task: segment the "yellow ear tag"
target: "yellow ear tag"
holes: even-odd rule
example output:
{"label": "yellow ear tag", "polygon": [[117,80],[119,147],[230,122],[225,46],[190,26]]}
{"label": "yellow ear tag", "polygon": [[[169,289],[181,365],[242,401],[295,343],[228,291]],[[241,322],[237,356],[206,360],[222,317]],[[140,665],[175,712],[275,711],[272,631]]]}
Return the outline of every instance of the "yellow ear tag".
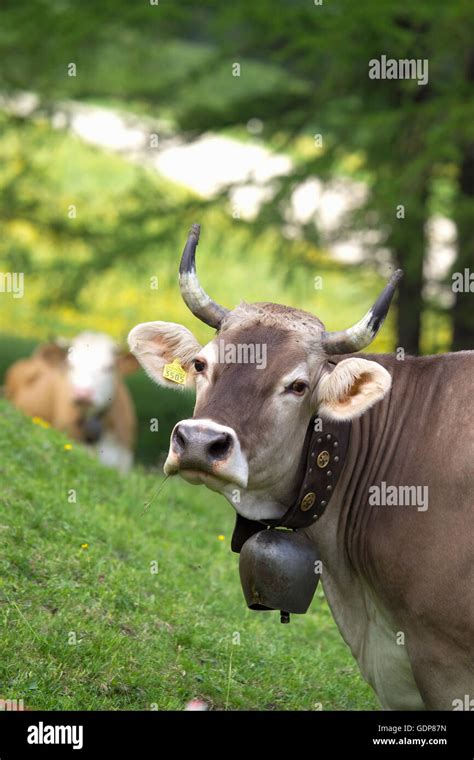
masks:
{"label": "yellow ear tag", "polygon": [[172,363],[165,365],[163,371],[163,377],[169,380],[178,384],[185,384],[186,380],[186,372],[180,364],[177,359],[174,359]]}

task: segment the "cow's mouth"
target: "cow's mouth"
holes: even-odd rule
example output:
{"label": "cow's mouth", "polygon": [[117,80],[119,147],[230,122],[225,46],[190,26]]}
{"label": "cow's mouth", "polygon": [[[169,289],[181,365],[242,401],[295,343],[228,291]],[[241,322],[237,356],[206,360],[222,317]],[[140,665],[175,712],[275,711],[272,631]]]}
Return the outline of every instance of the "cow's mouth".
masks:
{"label": "cow's mouth", "polygon": [[93,401],[92,399],[80,398],[75,398],[74,397],[73,402],[75,406],[81,409],[87,409],[92,407],[93,405]]}
{"label": "cow's mouth", "polygon": [[204,485],[214,490],[221,490],[226,486],[232,485],[241,488],[245,488],[247,484],[247,478],[238,473],[228,473],[213,469],[204,469],[188,466],[180,467],[178,462],[174,461],[168,456],[164,468],[165,474],[171,476],[178,475],[192,485]]}
{"label": "cow's mouth", "polygon": [[225,485],[233,482],[210,472],[193,469],[184,469],[179,471],[179,475],[184,479],[189,482],[197,485],[201,484],[208,485],[212,484],[221,485]]}

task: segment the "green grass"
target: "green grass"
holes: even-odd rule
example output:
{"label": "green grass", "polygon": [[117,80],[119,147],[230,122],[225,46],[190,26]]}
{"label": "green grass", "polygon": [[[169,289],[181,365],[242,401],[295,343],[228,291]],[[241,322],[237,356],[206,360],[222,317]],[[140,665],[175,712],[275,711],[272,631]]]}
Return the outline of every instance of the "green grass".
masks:
{"label": "green grass", "polygon": [[[238,558],[229,549],[233,520],[232,509],[217,494],[169,480],[143,515],[143,510],[162,477],[137,470],[126,478],[103,468],[77,445],[65,451],[66,439],[59,433],[36,425],[0,400],[0,546],[0,613],[1,617],[0,696],[25,700],[25,705],[36,709],[182,709],[189,698],[202,697],[215,709],[315,709],[319,702],[323,709],[376,709],[376,702],[339,635],[320,590],[307,616],[294,616],[290,626],[281,626],[277,614],[247,611],[238,579]],[[151,562],[158,562],[158,573],[151,573]],[[67,497],[72,488],[76,493],[76,503]]]}

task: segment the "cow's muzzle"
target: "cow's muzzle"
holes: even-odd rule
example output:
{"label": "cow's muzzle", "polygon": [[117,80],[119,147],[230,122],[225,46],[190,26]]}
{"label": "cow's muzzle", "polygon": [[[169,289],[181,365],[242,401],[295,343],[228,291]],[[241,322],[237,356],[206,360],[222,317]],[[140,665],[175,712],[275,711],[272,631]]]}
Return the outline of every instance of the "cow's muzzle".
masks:
{"label": "cow's muzzle", "polygon": [[206,482],[206,475],[227,483],[233,483],[242,487],[246,487],[248,478],[248,467],[246,459],[242,452],[238,438],[235,432],[232,428],[219,424],[211,420],[190,419],[182,421],[175,426],[172,433],[169,453],[164,468],[166,475],[180,474],[186,479],[194,483]]}

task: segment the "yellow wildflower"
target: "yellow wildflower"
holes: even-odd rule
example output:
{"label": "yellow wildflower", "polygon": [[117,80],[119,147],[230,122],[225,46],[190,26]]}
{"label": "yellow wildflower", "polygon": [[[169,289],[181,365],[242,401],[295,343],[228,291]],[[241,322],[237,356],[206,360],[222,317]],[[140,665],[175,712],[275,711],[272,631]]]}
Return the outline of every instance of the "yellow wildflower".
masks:
{"label": "yellow wildflower", "polygon": [[33,424],[35,424],[39,426],[47,429],[51,426],[50,423],[42,419],[42,418],[38,416],[33,416],[32,419]]}

